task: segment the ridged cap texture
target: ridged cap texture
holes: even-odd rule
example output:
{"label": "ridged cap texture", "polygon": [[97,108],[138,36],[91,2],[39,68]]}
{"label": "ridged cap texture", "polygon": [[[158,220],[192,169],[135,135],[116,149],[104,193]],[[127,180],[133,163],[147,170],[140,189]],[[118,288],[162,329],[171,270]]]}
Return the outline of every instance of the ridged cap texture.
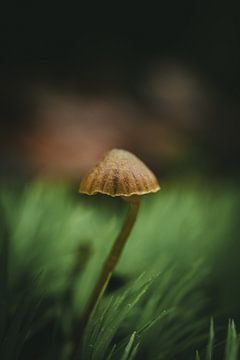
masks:
{"label": "ridged cap texture", "polygon": [[119,149],[114,149],[108,152],[107,152],[103,159],[84,177],[80,185],[80,193],[91,195],[98,193],[106,194],[114,197],[118,196],[127,197],[134,195],[141,195],[158,191],[160,188],[158,181],[153,173],[142,161],[133,154],[127,151]]}

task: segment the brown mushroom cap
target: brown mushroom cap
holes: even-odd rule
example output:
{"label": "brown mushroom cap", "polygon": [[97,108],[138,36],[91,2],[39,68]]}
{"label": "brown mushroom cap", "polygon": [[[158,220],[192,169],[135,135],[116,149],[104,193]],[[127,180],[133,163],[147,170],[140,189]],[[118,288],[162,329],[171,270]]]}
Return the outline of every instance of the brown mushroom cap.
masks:
{"label": "brown mushroom cap", "polygon": [[89,195],[93,195],[97,193],[107,194],[113,197],[118,196],[128,197],[134,195],[141,195],[158,191],[160,188],[159,184],[155,176],[152,172],[143,162],[130,152],[118,149],[113,149],[106,154],[102,161],[97,164],[89,174],[84,177],[80,185],[79,193],[84,193]]}

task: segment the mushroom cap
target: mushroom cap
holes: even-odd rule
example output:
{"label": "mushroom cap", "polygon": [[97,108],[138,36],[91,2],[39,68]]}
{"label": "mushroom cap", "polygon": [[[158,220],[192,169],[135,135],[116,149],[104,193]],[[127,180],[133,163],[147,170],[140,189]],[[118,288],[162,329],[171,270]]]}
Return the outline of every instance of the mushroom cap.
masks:
{"label": "mushroom cap", "polygon": [[114,197],[118,196],[127,197],[134,195],[140,195],[157,192],[160,188],[159,184],[155,176],[149,168],[139,159],[133,154],[127,151],[119,149],[113,149],[105,154],[104,158],[84,177],[80,185],[80,193],[91,195],[98,193],[106,194]]}

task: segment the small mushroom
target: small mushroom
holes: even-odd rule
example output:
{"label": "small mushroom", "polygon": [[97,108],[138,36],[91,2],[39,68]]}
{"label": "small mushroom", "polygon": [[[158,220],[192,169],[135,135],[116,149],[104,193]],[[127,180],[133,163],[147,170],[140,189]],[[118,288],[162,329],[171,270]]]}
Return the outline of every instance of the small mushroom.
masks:
{"label": "small mushroom", "polygon": [[111,278],[113,271],[117,264],[125,244],[135,222],[138,212],[140,204],[140,196],[145,194],[157,192],[160,188],[159,184],[155,176],[141,160],[131,153],[127,151],[118,149],[113,149],[106,154],[102,161],[100,161],[90,173],[84,177],[80,185],[80,193],[91,195],[98,193],[109,195],[113,197],[119,196],[128,202],[129,206],[127,217],[118,236],[117,237],[111,250],[104,264],[99,278],[87,305],[81,324],[81,331],[83,330],[96,306],[103,294]]}

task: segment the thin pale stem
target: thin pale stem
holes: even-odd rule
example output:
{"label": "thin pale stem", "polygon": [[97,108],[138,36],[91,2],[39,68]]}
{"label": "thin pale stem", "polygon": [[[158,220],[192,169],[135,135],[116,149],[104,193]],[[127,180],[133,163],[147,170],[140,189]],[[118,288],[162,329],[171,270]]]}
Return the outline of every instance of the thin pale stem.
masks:
{"label": "thin pale stem", "polygon": [[[105,261],[100,275],[93,291],[88,302],[83,316],[81,320],[79,328],[80,332],[81,333],[77,335],[80,337],[84,330],[97,305],[102,297],[104,293],[111,278],[113,272],[119,260],[130,233],[132,229],[137,217],[140,204],[140,200],[138,196],[133,196],[124,198],[129,204],[128,214],[120,232],[115,241],[110,252]],[[77,338],[77,342],[80,340]],[[76,344],[73,345],[76,346]]]}

